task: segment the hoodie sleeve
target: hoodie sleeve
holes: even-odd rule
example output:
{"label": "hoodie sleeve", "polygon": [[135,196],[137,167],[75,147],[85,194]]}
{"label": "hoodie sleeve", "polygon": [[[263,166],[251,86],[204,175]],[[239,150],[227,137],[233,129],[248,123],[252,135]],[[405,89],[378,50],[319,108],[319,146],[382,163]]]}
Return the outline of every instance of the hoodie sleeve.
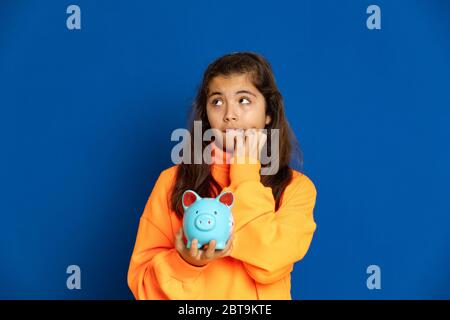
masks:
{"label": "hoodie sleeve", "polygon": [[237,164],[232,162],[230,170],[231,185],[226,188],[234,192],[235,202],[232,211],[235,221],[235,226],[232,257],[242,261],[247,272],[256,281],[263,284],[274,283],[287,275],[292,271],[294,263],[302,259],[309,248],[316,226],[313,216],[313,210],[316,198],[316,190],[311,180],[303,174],[292,180],[285,190],[281,207],[275,213],[275,201],[270,187],[265,187],[260,181],[260,173],[261,164],[257,160],[255,164],[238,162],[243,160],[238,160]]}
{"label": "hoodie sleeve", "polygon": [[171,230],[170,212],[168,202],[168,193],[171,180],[167,171],[163,171],[156,182],[140,220],[137,236],[129,267],[127,278],[129,287],[137,300],[148,299],[196,299],[204,290],[204,279],[202,272],[207,266],[198,267],[190,264],[181,257],[174,246],[174,236]]}

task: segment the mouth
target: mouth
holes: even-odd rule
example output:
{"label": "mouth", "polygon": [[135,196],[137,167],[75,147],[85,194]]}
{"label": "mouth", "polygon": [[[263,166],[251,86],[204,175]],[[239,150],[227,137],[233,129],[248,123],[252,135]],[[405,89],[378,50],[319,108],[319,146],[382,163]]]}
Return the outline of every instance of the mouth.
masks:
{"label": "mouth", "polygon": [[241,128],[227,128],[225,129],[220,130],[225,133],[228,132],[243,131],[247,129]]}

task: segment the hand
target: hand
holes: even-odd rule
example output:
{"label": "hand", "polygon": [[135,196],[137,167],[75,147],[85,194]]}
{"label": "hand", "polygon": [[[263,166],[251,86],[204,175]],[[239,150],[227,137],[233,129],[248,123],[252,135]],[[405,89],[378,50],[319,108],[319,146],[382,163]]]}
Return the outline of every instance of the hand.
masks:
{"label": "hand", "polygon": [[242,130],[237,132],[235,139],[235,144],[234,157],[250,157],[259,161],[261,157],[261,152],[263,147],[267,140],[267,136],[262,130],[258,129],[248,129],[244,131]]}
{"label": "hand", "polygon": [[200,267],[205,265],[216,259],[228,256],[231,254],[232,248],[232,244],[233,236],[232,234],[223,250],[217,251],[215,250],[216,242],[215,240],[210,241],[209,245],[207,245],[207,250],[199,249],[197,248],[198,244],[198,240],[194,238],[191,242],[191,245],[189,249],[185,245],[182,237],[183,235],[183,228],[180,228],[175,237],[175,247],[178,252],[183,259],[192,265]]}

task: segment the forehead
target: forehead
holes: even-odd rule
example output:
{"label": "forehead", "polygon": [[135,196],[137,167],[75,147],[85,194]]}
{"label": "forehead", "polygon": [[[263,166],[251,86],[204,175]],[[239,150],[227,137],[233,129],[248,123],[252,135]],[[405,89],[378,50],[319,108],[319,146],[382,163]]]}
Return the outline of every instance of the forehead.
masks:
{"label": "forehead", "polygon": [[252,84],[251,78],[249,74],[235,74],[227,76],[220,75],[213,78],[210,82],[208,88],[208,92],[216,91],[224,93],[227,92],[233,92],[245,89],[255,91],[257,91],[256,87]]}

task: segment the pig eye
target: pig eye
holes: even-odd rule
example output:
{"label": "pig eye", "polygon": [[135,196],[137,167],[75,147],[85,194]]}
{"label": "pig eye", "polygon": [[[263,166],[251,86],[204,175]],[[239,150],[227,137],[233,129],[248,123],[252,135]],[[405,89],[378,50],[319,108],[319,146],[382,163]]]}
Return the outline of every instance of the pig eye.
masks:
{"label": "pig eye", "polygon": [[217,211],[214,211],[214,214],[217,215]]}
{"label": "pig eye", "polygon": [[198,214],[198,210],[197,209],[196,214]]}

